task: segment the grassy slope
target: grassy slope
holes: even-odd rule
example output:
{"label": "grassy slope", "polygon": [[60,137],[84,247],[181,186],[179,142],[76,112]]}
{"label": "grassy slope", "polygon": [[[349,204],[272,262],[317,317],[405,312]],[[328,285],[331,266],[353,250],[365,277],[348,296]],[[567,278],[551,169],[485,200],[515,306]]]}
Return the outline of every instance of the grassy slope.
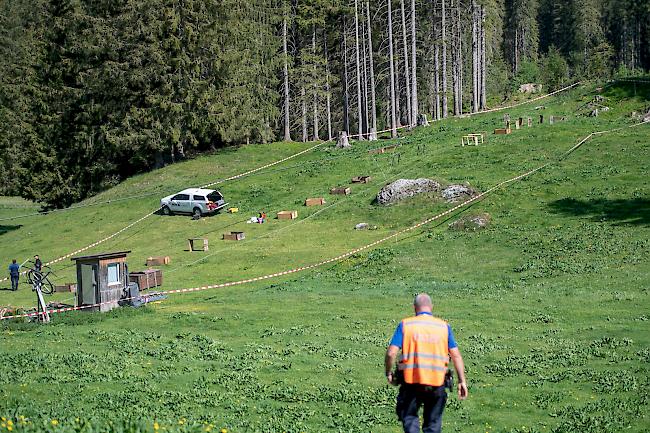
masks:
{"label": "grassy slope", "polygon": [[[56,418],[71,426],[79,414],[117,421],[139,417],[151,428],[154,417],[167,423],[207,421],[234,431],[401,431],[391,414],[395,389],[384,385],[381,364],[386,341],[398,320],[408,314],[412,294],[424,289],[437,296],[437,312],[452,322],[468,366],[472,397],[462,405],[452,398],[445,416],[446,431],[581,431],[647,431],[649,336],[648,314],[650,195],[648,125],[593,139],[570,158],[474,205],[468,212],[488,211],[495,218],[491,228],[479,233],[450,232],[443,223],[420,230],[345,261],[287,279],[172,297],[163,303],[134,311],[58,316],[50,327],[5,323],[0,345],[1,415],[30,415],[37,426]],[[374,240],[447,208],[449,204],[420,197],[386,209],[370,204],[382,183],[401,177],[431,177],[447,182],[469,182],[480,190],[554,158],[588,133],[629,123],[628,113],[648,104],[650,89],[612,88],[607,93],[612,110],[597,118],[575,117],[574,110],[592,97],[591,88],[584,87],[545,102],[545,111],[526,106],[509,111],[513,119],[521,115],[569,115],[568,123],[537,125],[506,136],[487,135],[486,146],[459,148],[460,134],[499,128],[502,113],[445,121],[402,138],[399,165],[391,154],[367,156],[368,143],[345,152],[323,147],[264,174],[225,184],[219,188],[241,213],[200,219],[154,216],[92,252],[131,248],[130,268],[135,271],[148,255],[170,254],[173,263],[164,270],[165,288],[180,288],[256,276],[328,258]],[[48,260],[113,232],[156,207],[158,195],[142,199],[2,223],[13,228],[0,236],[2,263],[38,252]],[[231,175],[296,152],[303,144],[255,145],[182,163],[134,178],[92,200],[98,201],[149,192],[165,193]],[[298,209],[300,218],[294,222],[271,220],[269,224],[249,225],[241,222],[264,208],[270,214],[283,209]],[[352,175],[372,174],[372,184],[353,187],[350,197],[325,195],[330,186],[345,185]],[[184,253],[186,237],[206,235],[211,243],[209,253]],[[0,292],[0,304],[32,305],[32,294],[26,289],[16,293]],[[26,212],[24,202],[1,203],[0,218]],[[237,244],[219,240],[224,231],[243,229],[248,239]],[[304,208],[305,197],[323,195],[329,200],[325,208]],[[74,269],[67,262],[55,268],[60,280],[72,281]],[[353,231],[353,225],[363,221],[380,226],[376,231]]]}

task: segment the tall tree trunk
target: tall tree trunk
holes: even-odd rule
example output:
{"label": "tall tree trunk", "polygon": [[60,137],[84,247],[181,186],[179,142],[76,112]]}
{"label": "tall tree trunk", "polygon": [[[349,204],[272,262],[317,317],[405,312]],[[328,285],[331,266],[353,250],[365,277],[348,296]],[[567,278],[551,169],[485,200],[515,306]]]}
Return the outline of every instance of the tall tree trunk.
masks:
{"label": "tall tree trunk", "polygon": [[[364,103],[363,120],[363,129],[366,134],[369,130],[369,100],[368,95],[369,89],[367,63],[367,56],[366,31],[365,20],[361,22],[362,50],[362,75],[363,79],[362,84],[363,99]],[[363,4],[361,7],[363,12]]]}
{"label": "tall tree trunk", "polygon": [[481,58],[481,81],[480,85],[481,89],[480,98],[480,109],[483,110],[487,109],[486,98],[486,74],[487,70],[486,61],[486,42],[485,23],[486,17],[485,6],[482,5],[480,8],[481,12]]}
{"label": "tall tree trunk", "polygon": [[397,137],[396,120],[395,93],[395,80],[394,59],[393,42],[392,19],[392,9],[391,0],[387,0],[388,8],[388,16],[389,48],[390,81],[390,95],[391,117],[391,135],[394,139]]}
{"label": "tall tree trunk", "polygon": [[457,53],[458,81],[458,108],[459,110],[457,114],[463,114],[463,51],[462,40],[463,34],[461,16],[461,0],[457,0],[457,42],[458,46]]}
{"label": "tall tree trunk", "polygon": [[412,60],[411,64],[412,70],[411,78],[412,80],[412,92],[411,115],[411,125],[415,126],[417,120],[418,112],[417,78],[417,58],[416,47],[417,49],[416,40],[416,4],[415,0],[412,0],[411,5],[411,20],[412,46],[411,50]]}
{"label": "tall tree trunk", "polygon": [[477,112],[479,108],[479,99],[478,95],[479,87],[479,76],[478,78],[479,70],[478,35],[476,0],[472,0],[471,4],[472,16],[472,82],[473,86],[472,99],[472,112]]}
{"label": "tall tree trunk", "polygon": [[327,38],[327,34],[325,34],[324,41],[325,69],[326,67],[326,99],[327,121],[328,141],[332,140],[333,136],[332,135],[331,102],[331,98],[330,77],[328,51]]}
{"label": "tall tree trunk", "polygon": [[358,126],[358,140],[364,140],[363,131],[362,100],[361,83],[360,60],[359,28],[358,7],[358,0],[355,0],[355,42],[356,64],[356,75],[357,97],[357,104]]}
{"label": "tall tree trunk", "polygon": [[344,71],[343,84],[344,88],[343,95],[343,128],[349,136],[350,133],[349,110],[349,85],[347,53],[347,38],[346,19],[344,15],[343,20],[343,67]]}
{"label": "tall tree trunk", "polygon": [[431,80],[429,85],[431,97],[430,103],[432,116],[433,120],[439,120],[440,106],[439,83],[439,75],[440,71],[439,58],[438,35],[437,9],[436,0],[431,0],[431,39],[433,46],[433,56],[431,62]]}
{"label": "tall tree trunk", "polygon": [[307,113],[306,92],[304,85],[301,88],[302,111],[302,141],[307,143],[308,139]]}
{"label": "tall tree trunk", "polygon": [[448,114],[447,82],[447,58],[446,35],[446,0],[442,0],[441,13],[441,25],[442,57],[442,118],[446,118]]}
{"label": "tall tree trunk", "polygon": [[[399,68],[399,50],[397,50],[398,42],[397,36],[395,34],[396,40],[394,40],[395,54],[397,58],[394,60],[395,88],[396,119],[398,128],[402,128],[402,116],[403,112],[402,103],[402,84],[400,79]],[[408,125],[410,119],[407,117],[406,121]]]}
{"label": "tall tree trunk", "polygon": [[518,24],[515,28],[515,32],[513,44],[513,71],[516,75],[519,69],[519,31]]}
{"label": "tall tree trunk", "polygon": [[[454,9],[454,1],[452,0],[451,1],[450,5],[452,9],[451,12],[452,16],[451,21],[452,22],[451,26],[452,42],[451,47],[452,69],[452,77],[453,99],[453,115],[459,115],[458,100],[458,52],[457,25],[456,20],[457,16]],[[459,0],[456,0],[458,5]]]}
{"label": "tall tree trunk", "polygon": [[369,0],[366,0],[366,9],[368,32],[368,44],[369,62],[371,101],[371,131],[372,133],[370,138],[375,140],[377,129],[377,122],[375,84],[373,51],[372,38],[372,30],[369,4]]}
{"label": "tall tree trunk", "polygon": [[411,80],[409,64],[409,58],[407,32],[406,16],[405,11],[405,1],[401,0],[401,16],[402,26],[403,52],[405,77],[405,81],[407,108],[407,117],[409,124],[412,117],[411,96]]}
{"label": "tall tree trunk", "polygon": [[[313,98],[313,137],[314,141],[319,141],[319,128],[318,105],[318,85],[317,74],[318,74],[316,61],[313,65],[314,73]],[[312,53],[315,60],[316,56],[316,29],[315,24],[312,28]]]}
{"label": "tall tree trunk", "polygon": [[283,69],[284,91],[284,141],[291,141],[290,128],[290,100],[289,83],[288,60],[287,37],[287,23],[286,10],[283,17],[283,29],[282,27],[283,35]]}

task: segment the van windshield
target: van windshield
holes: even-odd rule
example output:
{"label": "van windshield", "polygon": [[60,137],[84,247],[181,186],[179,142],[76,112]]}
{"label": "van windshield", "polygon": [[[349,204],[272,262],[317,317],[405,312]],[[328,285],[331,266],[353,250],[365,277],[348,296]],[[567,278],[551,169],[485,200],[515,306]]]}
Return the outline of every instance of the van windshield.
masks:
{"label": "van windshield", "polygon": [[215,191],[207,195],[208,200],[213,202],[217,202],[223,199],[222,195],[217,191]]}

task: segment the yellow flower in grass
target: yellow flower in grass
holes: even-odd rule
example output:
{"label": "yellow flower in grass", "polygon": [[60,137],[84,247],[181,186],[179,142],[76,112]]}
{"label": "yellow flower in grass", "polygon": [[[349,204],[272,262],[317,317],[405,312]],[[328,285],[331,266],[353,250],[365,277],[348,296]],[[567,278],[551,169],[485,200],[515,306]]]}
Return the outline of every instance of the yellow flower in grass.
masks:
{"label": "yellow flower in grass", "polygon": [[220,433],[226,433],[229,431],[225,428],[222,428],[220,431]]}
{"label": "yellow flower in grass", "polygon": [[58,420],[54,419],[51,420],[51,425],[53,426],[57,426],[59,424]]}
{"label": "yellow flower in grass", "polygon": [[154,422],[153,427],[155,431],[158,431],[160,427],[158,423],[159,422]]}

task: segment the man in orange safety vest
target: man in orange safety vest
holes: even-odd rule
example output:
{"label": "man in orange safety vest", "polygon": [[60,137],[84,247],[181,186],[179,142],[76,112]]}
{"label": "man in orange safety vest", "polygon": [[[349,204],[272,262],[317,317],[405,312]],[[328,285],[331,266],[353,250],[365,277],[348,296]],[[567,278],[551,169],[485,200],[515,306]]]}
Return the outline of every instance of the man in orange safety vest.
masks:
{"label": "man in orange safety vest", "polygon": [[[404,433],[419,433],[420,429],[418,411],[422,406],[424,424],[421,430],[426,433],[441,433],[443,411],[448,397],[445,390],[446,380],[451,380],[451,374],[447,375],[449,358],[451,357],[457,374],[458,382],[457,386],[459,399],[464,400],[468,394],[463,360],[453,335],[451,328],[447,322],[432,315],[432,301],[428,294],[423,293],[416,296],[414,302],[415,316],[402,320],[395,331],[387,350],[385,358],[385,373],[389,383],[401,385],[397,400],[396,412],[403,425]],[[392,372],[395,360],[401,349],[401,357],[397,367],[397,373]]]}

